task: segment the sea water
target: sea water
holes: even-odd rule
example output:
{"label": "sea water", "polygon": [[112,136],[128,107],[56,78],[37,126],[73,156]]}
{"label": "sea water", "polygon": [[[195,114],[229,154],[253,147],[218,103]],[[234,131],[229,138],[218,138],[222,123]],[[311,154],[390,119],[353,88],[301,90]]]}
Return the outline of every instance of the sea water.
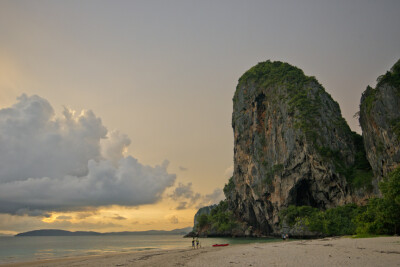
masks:
{"label": "sea water", "polygon": [[[161,249],[190,248],[191,244],[192,238],[184,238],[180,235],[141,235],[119,236],[116,235],[112,236],[48,236],[0,237],[0,264],[27,261],[69,257],[93,255],[98,255],[110,253],[127,252]],[[236,238],[199,238],[202,247],[209,247],[217,243],[221,244],[226,243],[233,244],[256,243],[277,241],[279,239],[256,238],[258,239]]]}

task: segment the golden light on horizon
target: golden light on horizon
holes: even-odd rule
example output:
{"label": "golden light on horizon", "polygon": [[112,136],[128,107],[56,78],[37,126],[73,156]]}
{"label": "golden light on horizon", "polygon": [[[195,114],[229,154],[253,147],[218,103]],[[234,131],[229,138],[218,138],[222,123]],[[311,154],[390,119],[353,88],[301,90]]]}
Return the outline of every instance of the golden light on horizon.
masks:
{"label": "golden light on horizon", "polygon": [[[52,212],[50,216],[42,218],[41,222],[46,223],[49,228],[58,228],[62,227],[66,230],[79,231],[97,231],[101,232],[122,231],[135,231],[158,230],[171,230],[180,228],[193,227],[193,217],[197,209],[195,208],[180,210],[174,209],[172,204],[176,205],[176,203],[158,203],[151,205],[145,205],[138,207],[125,207],[115,206],[107,207],[91,210],[72,212]],[[97,229],[93,229],[95,225]]]}

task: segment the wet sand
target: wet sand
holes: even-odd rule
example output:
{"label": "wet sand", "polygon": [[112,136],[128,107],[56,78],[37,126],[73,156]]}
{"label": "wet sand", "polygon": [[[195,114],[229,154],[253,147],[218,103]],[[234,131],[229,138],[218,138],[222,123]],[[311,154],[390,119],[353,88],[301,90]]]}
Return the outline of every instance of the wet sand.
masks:
{"label": "wet sand", "polygon": [[344,238],[329,238],[314,240],[300,240],[266,243],[256,243],[215,248],[209,247],[194,250],[190,249],[156,250],[143,252],[114,254],[71,258],[10,264],[1,266],[12,266],[16,267],[29,266],[120,266],[243,266],[400,266],[400,237],[381,237],[377,238],[364,238],[360,239]]}

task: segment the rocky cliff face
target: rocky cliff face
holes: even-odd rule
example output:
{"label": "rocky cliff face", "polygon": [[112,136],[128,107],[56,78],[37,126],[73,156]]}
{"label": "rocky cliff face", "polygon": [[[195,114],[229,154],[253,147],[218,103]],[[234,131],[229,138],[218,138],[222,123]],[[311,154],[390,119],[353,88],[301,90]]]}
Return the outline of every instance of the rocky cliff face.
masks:
{"label": "rocky cliff face", "polygon": [[277,234],[279,230],[279,210],[290,205],[308,205],[322,209],[360,200],[370,183],[369,165],[365,158],[361,137],[351,131],[341,114],[339,106],[323,88],[314,77],[307,77],[301,70],[286,63],[266,61],[255,66],[245,73],[239,80],[233,100],[232,126],[234,131],[234,172],[233,177],[225,191],[230,207],[238,217],[261,234]]}
{"label": "rocky cliff face", "polygon": [[378,179],[374,184],[374,190],[378,192],[377,182],[387,175],[391,171],[400,165],[400,59],[386,74],[379,77],[376,88],[367,87],[361,98],[359,121],[363,132],[364,143],[367,150],[367,157],[372,167],[374,174]]}

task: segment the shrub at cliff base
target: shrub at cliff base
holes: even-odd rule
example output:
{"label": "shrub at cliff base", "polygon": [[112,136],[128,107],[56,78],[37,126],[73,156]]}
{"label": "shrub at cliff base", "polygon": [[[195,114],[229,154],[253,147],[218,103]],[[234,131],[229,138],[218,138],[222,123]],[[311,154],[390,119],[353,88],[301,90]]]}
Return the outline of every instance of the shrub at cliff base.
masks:
{"label": "shrub at cliff base", "polygon": [[366,235],[398,234],[400,229],[400,167],[388,174],[388,177],[378,185],[384,198],[371,198],[366,206],[358,206],[355,204],[349,204],[329,209],[322,211],[309,206],[290,206],[280,212],[281,223],[284,222],[290,227],[301,224],[306,226],[311,231],[321,235],[330,236],[351,235],[355,234]]}
{"label": "shrub at cliff base", "polygon": [[298,207],[294,206],[290,206],[280,213],[281,219],[287,223],[290,228],[298,224],[306,225],[310,231],[323,235],[329,236],[344,235],[349,235],[354,233],[356,229],[356,226],[353,220],[361,210],[361,208],[354,204],[347,204],[347,205],[334,208],[323,211],[317,209],[309,206],[302,206]]}
{"label": "shrub at cliff base", "polygon": [[400,229],[400,166],[387,176],[385,180],[380,183],[379,186],[383,196],[381,199],[377,198],[370,199],[365,211],[356,217],[357,229],[357,234],[398,234]]}
{"label": "shrub at cliff base", "polygon": [[206,228],[210,232],[216,234],[225,235],[229,235],[233,229],[238,225],[231,211],[228,210],[228,205],[226,201],[221,201],[216,207],[212,209],[209,215],[203,214],[197,218],[197,229],[194,230],[198,232]]}

